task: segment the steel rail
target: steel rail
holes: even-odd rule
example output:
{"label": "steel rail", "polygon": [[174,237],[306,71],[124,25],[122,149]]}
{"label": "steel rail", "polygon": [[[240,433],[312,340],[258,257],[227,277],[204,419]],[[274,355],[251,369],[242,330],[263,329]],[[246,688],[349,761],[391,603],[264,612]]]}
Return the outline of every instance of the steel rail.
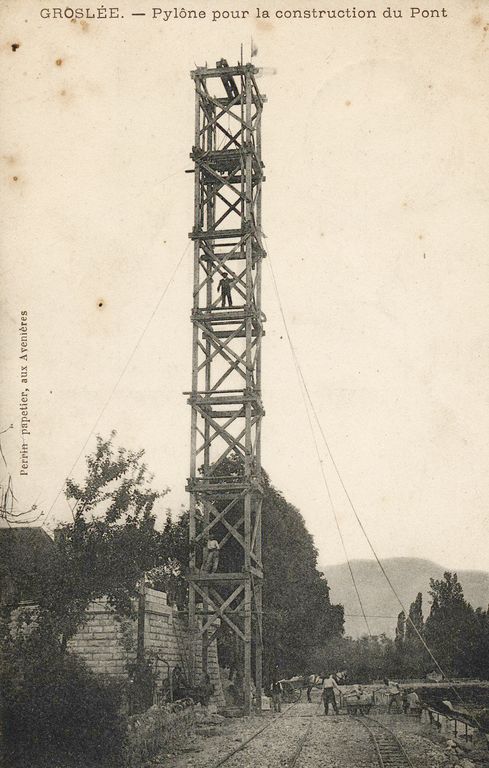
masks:
{"label": "steel rail", "polygon": [[[376,719],[366,715],[360,716],[352,716],[352,718],[361,724],[369,733],[375,748],[379,762],[380,768],[415,768],[409,756],[398,738],[390,728]],[[375,728],[384,732],[389,737],[390,743],[381,743],[378,738],[379,734],[375,734]],[[394,746],[396,751],[391,750]]]}
{"label": "steel rail", "polygon": [[304,734],[300,738],[297,746],[291,756],[287,762],[287,768],[295,768],[295,767],[302,752],[303,748],[308,740],[311,733],[314,721],[316,719],[317,713],[322,707],[322,702],[320,702],[318,707],[313,714],[309,716],[311,719]]}
{"label": "steel rail", "polygon": [[[295,701],[278,715],[256,731],[237,747],[225,755],[216,762],[207,768],[219,768],[222,766],[235,755],[246,748],[256,737],[275,724],[287,713],[299,703]],[[296,747],[292,753],[292,756],[287,759],[287,768],[294,768],[312,729],[313,721],[315,714],[311,716],[311,721],[308,725],[304,734],[302,734]]]}
{"label": "steel rail", "polygon": [[227,754],[220,758],[217,762],[212,764],[209,768],[219,768],[227,762],[232,757],[239,752],[246,748],[248,744],[260,734],[266,730],[274,724],[290,710],[290,709],[297,704],[292,704],[281,712],[278,717],[274,718],[260,728],[238,746]]}

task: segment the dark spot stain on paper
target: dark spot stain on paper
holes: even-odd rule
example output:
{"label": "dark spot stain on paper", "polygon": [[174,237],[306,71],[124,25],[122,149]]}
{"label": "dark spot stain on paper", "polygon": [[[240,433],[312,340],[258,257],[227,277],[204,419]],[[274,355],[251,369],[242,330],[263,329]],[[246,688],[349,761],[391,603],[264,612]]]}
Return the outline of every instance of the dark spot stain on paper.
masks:
{"label": "dark spot stain on paper", "polygon": [[63,89],[59,91],[59,97],[62,104],[67,107],[69,105],[74,101],[74,97],[73,92],[64,88]]}
{"label": "dark spot stain on paper", "polygon": [[346,100],[345,102],[345,106],[349,107],[350,105],[351,107],[351,102],[350,100]]}
{"label": "dark spot stain on paper", "polygon": [[11,43],[11,48],[14,53],[18,48],[19,48],[21,44],[19,43],[13,43],[12,45]]}
{"label": "dark spot stain on paper", "polygon": [[256,25],[259,30],[266,32],[271,32],[274,28],[273,22],[269,21],[271,20],[259,18],[261,19],[256,19],[254,20]]}
{"label": "dark spot stain on paper", "polygon": [[66,106],[70,104],[74,101],[75,97],[74,92],[69,89],[64,88],[59,91],[59,95],[60,99],[65,106],[66,104]]}
{"label": "dark spot stain on paper", "polygon": [[101,299],[100,298],[97,302],[97,305],[99,309],[103,308],[104,304],[104,301]]}
{"label": "dark spot stain on paper", "polygon": [[[89,25],[87,21],[83,20],[81,20],[80,25],[80,29],[81,27],[82,31],[87,31],[89,27]],[[71,24],[76,24],[78,23],[78,19],[74,18],[70,19]]]}
{"label": "dark spot stain on paper", "polygon": [[61,66],[63,63],[63,59],[61,58],[56,59],[56,62],[55,62],[57,66]]}
{"label": "dark spot stain on paper", "polygon": [[18,176],[13,176],[12,178],[14,182],[18,181]]}
{"label": "dark spot stain on paper", "polygon": [[422,240],[423,238],[423,234],[419,234],[418,237],[419,240]]}

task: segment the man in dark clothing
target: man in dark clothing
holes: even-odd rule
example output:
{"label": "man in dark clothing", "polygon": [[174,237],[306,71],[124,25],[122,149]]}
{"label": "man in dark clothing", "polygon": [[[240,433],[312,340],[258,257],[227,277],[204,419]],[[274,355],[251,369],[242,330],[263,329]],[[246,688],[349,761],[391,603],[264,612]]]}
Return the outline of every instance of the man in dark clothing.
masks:
{"label": "man in dark clothing", "polygon": [[172,686],[173,700],[177,700],[184,697],[187,685],[184,674],[180,666],[176,665],[172,671]]}
{"label": "man in dark clothing", "polygon": [[207,706],[212,695],[214,694],[215,688],[214,684],[211,682],[209,674],[205,674],[203,681],[200,687],[200,701],[203,706]]}
{"label": "man in dark clothing", "polygon": [[222,307],[225,307],[226,300],[227,298],[228,306],[232,306],[231,285],[231,280],[229,274],[225,273],[220,281],[218,285],[218,290],[221,294],[222,303]]}
{"label": "man in dark clothing", "polygon": [[308,703],[312,703],[311,693],[314,686],[316,685],[320,682],[320,678],[319,678],[314,674],[312,674],[308,677],[307,682],[307,690],[306,688],[307,699]]}
{"label": "man in dark clothing", "polygon": [[277,680],[275,677],[271,685],[271,692],[273,707],[274,712],[281,712],[281,704],[283,688],[281,682]]}

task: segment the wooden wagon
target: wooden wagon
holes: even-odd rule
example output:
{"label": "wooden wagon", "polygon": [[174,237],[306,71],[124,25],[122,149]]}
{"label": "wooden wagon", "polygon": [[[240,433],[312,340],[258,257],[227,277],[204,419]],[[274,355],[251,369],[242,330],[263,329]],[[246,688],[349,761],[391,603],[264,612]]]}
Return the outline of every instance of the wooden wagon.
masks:
{"label": "wooden wagon", "polygon": [[348,715],[353,715],[361,714],[363,715],[368,714],[373,704],[372,696],[363,692],[351,691],[351,692],[343,694],[342,699]]}

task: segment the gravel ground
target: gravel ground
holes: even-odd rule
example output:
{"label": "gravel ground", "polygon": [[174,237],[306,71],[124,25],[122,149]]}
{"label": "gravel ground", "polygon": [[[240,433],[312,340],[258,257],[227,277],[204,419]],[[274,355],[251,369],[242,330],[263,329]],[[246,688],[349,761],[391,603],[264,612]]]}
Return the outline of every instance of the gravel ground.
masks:
{"label": "gravel ground", "polygon": [[[223,758],[238,747],[263,726],[269,726],[243,749],[231,757],[225,764],[225,768],[287,768],[289,761],[310,725],[308,736],[295,768],[378,768],[376,753],[367,730],[357,721],[345,715],[324,715],[318,705],[319,697],[316,693],[316,702],[309,704],[302,702],[292,706],[284,705],[282,716],[266,713],[259,717],[224,719],[220,724],[203,721],[174,754],[161,754],[151,762],[151,768],[211,768]],[[399,715],[379,714],[372,710],[371,715],[391,729],[401,741],[415,768],[472,768],[463,764],[466,756],[447,749],[446,742],[416,720]],[[476,762],[476,768],[489,768],[489,763]]]}
{"label": "gravel ground", "polygon": [[459,749],[458,753],[453,749],[447,748],[447,737],[440,736],[432,727],[421,725],[417,719],[398,715],[379,714],[372,712],[372,716],[392,730],[399,740],[412,761],[414,768],[471,768],[466,761],[474,762],[477,768],[489,768],[489,756],[477,750],[473,752]]}
{"label": "gravel ground", "polygon": [[310,736],[304,746],[297,764],[297,768],[378,768],[378,763],[373,745],[365,729],[356,721],[346,716],[329,716],[325,718],[323,714],[315,719]]}

